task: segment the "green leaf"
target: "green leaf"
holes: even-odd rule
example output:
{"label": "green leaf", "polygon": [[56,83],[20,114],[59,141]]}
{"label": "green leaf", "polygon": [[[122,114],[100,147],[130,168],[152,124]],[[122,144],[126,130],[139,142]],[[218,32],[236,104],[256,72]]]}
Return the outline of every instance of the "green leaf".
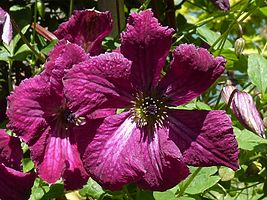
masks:
{"label": "green leaf", "polygon": [[256,146],[264,144],[267,144],[267,140],[262,138],[258,136],[246,129],[242,130],[238,129],[239,128],[234,127],[234,133],[235,133],[238,144],[238,147],[245,150],[253,150]]}
{"label": "green leaf", "polygon": [[48,55],[51,50],[53,49],[56,44],[57,44],[58,40],[52,40],[46,47],[41,50],[42,53],[46,55]]}
{"label": "green leaf", "polygon": [[4,61],[8,62],[9,61],[10,53],[2,46],[0,46],[0,61]]}
{"label": "green leaf", "polygon": [[29,158],[24,158],[22,161],[23,168],[23,172],[26,173],[30,171],[34,168],[34,165],[31,159]]}
{"label": "green leaf", "polygon": [[248,56],[248,75],[253,84],[257,86],[259,90],[263,93],[265,93],[267,86],[267,75],[266,77],[267,71],[267,61],[262,55],[256,54],[252,54]]}
{"label": "green leaf", "polygon": [[29,55],[31,53],[31,49],[25,44],[23,44],[17,51],[14,56],[14,58],[13,56],[14,60],[21,61],[25,60],[28,54]]}
{"label": "green leaf", "polygon": [[[206,168],[202,168],[193,180],[186,189],[185,192],[185,193],[190,194],[197,194],[201,193],[215,185],[221,178],[219,176],[215,175],[214,175],[217,171],[217,167],[204,167]],[[193,173],[197,168],[195,167],[190,167],[190,172]],[[186,182],[188,179],[188,178],[184,181]]]}
{"label": "green leaf", "polygon": [[235,174],[235,172],[231,169],[227,167],[222,166],[222,167],[219,168],[219,176],[221,177],[221,181],[228,181],[234,178]]}
{"label": "green leaf", "polygon": [[90,197],[92,197],[94,199],[99,199],[104,193],[105,195],[105,192],[99,184],[92,179],[90,178],[87,183],[80,191],[81,192],[79,192],[81,196]]}
{"label": "green leaf", "polygon": [[[213,45],[215,41],[219,38],[221,34],[213,31],[209,29],[206,27],[199,27],[198,29],[197,27],[197,32],[201,38],[202,39],[206,42],[211,46]],[[229,40],[226,40],[226,41],[223,47],[226,48],[232,48],[233,46]],[[217,45],[216,43],[215,48],[218,48],[218,44]]]}
{"label": "green leaf", "polygon": [[153,195],[155,199],[156,200],[167,200],[165,199],[172,200],[176,200],[177,198],[175,197],[175,193],[170,190],[168,190],[164,192],[154,192]]}

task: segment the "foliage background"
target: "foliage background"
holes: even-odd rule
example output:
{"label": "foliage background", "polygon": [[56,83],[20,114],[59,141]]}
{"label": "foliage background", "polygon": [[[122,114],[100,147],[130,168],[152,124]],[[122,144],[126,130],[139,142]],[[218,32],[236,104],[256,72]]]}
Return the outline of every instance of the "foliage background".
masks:
{"label": "foliage background", "polygon": [[[207,48],[215,55],[223,55],[227,60],[226,71],[216,84],[197,99],[183,107],[187,109],[225,109],[232,119],[240,151],[239,159],[240,168],[236,173],[227,167],[190,168],[192,174],[184,181],[175,187],[165,192],[142,191],[134,185],[127,185],[122,191],[112,192],[103,190],[97,183],[90,179],[83,189],[74,192],[65,191],[61,182],[53,185],[49,185],[37,178],[35,182],[30,199],[34,200],[41,199],[146,199],[166,200],[179,199],[187,200],[200,199],[267,199],[267,140],[259,137],[244,128],[233,115],[231,111],[220,98],[220,93],[224,84],[231,83],[237,86],[239,90],[243,90],[251,94],[263,119],[267,122],[267,53],[266,49],[267,43],[267,3],[263,0],[231,0],[231,11],[224,12],[218,9],[211,0],[148,0],[144,1],[138,0],[101,0],[97,1],[89,0],[72,0],[68,1],[52,0],[0,0],[0,7],[9,12],[17,26],[14,30],[13,39],[9,48],[1,44],[0,49],[0,128],[5,128],[7,121],[6,112],[6,98],[17,84],[18,86],[22,80],[33,76],[42,70],[45,58],[56,42],[47,40],[40,35],[31,27],[31,23],[38,23],[52,32],[57,28],[60,23],[68,19],[74,9],[83,9],[94,8],[102,10],[110,10],[114,17],[114,30],[111,35],[104,40],[103,46],[106,51],[114,50],[119,44],[119,32],[124,30],[127,16],[132,12],[150,8],[154,11],[155,15],[163,24],[174,28],[176,32],[173,38],[173,48],[182,43],[190,43]],[[29,152],[26,145],[23,145],[24,152],[23,167],[24,173],[33,169],[33,165],[29,157]],[[245,40],[245,48],[241,53],[235,51],[234,46],[236,40],[241,37]],[[27,42],[34,48],[35,54],[25,43]],[[17,34],[20,29],[23,35]],[[167,59],[171,61],[171,54]],[[165,70],[169,66],[167,62]]]}

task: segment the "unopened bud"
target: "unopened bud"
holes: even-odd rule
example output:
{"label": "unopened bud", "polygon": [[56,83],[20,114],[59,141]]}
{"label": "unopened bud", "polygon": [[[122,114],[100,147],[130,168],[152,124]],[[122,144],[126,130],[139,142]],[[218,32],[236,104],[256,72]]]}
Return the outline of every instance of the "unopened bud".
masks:
{"label": "unopened bud", "polygon": [[245,45],[245,40],[241,37],[242,38],[238,38],[235,42],[234,47],[236,55],[239,57],[242,53],[244,49]]}
{"label": "unopened bud", "polygon": [[[230,103],[230,106],[234,114],[242,125],[249,130],[264,138],[265,138],[265,129],[263,121],[261,118],[251,95],[245,92],[236,91],[238,90],[233,86],[227,86],[223,88],[222,96],[224,100],[227,104]],[[232,101],[230,102],[228,101],[231,100],[230,96],[231,98],[232,96]]]}

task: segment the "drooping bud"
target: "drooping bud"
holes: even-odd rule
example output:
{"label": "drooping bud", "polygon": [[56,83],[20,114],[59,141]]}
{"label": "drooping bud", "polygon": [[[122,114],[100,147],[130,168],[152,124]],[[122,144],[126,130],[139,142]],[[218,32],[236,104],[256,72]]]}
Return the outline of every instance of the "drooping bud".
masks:
{"label": "drooping bud", "polygon": [[9,44],[12,38],[12,35],[13,31],[11,22],[10,15],[6,12],[0,7],[0,33],[1,39],[2,39],[4,43]]}
{"label": "drooping bud", "polygon": [[234,47],[236,55],[239,57],[242,53],[244,49],[245,45],[245,40],[241,37],[239,38],[235,41]]}
{"label": "drooping bud", "polygon": [[[231,107],[234,114],[242,125],[249,130],[264,138],[265,138],[265,129],[263,121],[261,118],[251,95],[245,92],[236,91],[238,90],[233,86],[227,86],[223,88],[222,96],[224,100],[227,104],[230,103],[230,108]],[[230,102],[229,101],[231,96],[232,96],[232,101]]]}

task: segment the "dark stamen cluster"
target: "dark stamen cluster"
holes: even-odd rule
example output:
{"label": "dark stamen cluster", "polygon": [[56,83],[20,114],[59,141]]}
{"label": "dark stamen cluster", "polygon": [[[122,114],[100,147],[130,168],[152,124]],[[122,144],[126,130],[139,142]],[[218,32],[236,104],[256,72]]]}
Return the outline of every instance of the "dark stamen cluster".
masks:
{"label": "dark stamen cluster", "polygon": [[168,116],[167,115],[167,107],[163,101],[159,99],[154,97],[150,97],[146,96],[147,97],[142,97],[141,95],[137,96],[137,97],[135,102],[133,102],[134,106],[131,110],[132,111],[133,119],[137,124],[139,127],[143,127],[148,125],[151,126],[162,126],[164,121]]}
{"label": "dark stamen cluster", "polygon": [[58,118],[56,119],[60,120],[60,121],[67,129],[70,125],[74,125],[78,126],[86,124],[85,123],[85,118],[83,117],[76,117],[75,114],[71,112],[68,108],[64,108],[60,109],[60,110],[58,114]]}

